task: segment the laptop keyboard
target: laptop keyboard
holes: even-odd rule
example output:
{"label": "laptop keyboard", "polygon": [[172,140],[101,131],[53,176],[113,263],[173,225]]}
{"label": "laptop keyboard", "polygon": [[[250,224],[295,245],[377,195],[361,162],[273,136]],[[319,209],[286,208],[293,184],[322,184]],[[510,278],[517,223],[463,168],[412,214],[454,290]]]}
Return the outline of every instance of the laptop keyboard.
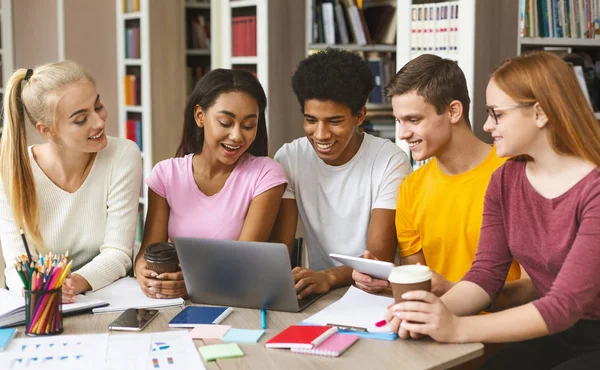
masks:
{"label": "laptop keyboard", "polygon": [[300,311],[304,309],[307,306],[325,294],[311,294],[301,299],[298,299],[298,304]]}

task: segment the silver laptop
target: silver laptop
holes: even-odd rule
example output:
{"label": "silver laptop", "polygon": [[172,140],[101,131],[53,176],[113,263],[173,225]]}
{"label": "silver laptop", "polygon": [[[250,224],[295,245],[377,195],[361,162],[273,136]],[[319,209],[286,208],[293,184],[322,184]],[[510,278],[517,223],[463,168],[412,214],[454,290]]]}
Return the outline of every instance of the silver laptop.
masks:
{"label": "silver laptop", "polygon": [[292,276],[288,249],[284,244],[276,243],[187,238],[175,238],[175,245],[185,281],[189,299],[195,303],[267,309],[280,311],[299,312],[319,298],[322,295],[311,295],[298,301]]}

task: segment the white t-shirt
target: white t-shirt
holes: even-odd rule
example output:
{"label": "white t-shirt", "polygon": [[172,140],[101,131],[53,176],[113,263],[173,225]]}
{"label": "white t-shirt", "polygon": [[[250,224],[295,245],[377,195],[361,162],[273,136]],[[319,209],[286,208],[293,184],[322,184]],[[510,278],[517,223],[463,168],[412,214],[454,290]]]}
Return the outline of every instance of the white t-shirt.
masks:
{"label": "white t-shirt", "polygon": [[305,228],[309,267],[314,270],[322,270],[341,265],[329,257],[329,253],[337,253],[359,257],[367,248],[367,234],[373,209],[396,209],[398,190],[402,181],[411,171],[408,156],[391,141],[363,133],[364,138],[356,155],[346,164],[339,166],[330,166],[321,160],[306,137],[301,138],[285,145],[276,153],[275,158],[284,168],[289,181],[283,199],[295,199],[300,217]]}

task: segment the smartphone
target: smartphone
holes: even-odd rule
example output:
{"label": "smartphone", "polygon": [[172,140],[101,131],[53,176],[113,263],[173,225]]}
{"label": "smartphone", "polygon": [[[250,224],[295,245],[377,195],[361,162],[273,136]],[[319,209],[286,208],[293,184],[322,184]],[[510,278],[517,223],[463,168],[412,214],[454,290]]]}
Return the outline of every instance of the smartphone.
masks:
{"label": "smartphone", "polygon": [[136,309],[130,308],[125,311],[111,323],[109,325],[109,330],[138,331],[142,330],[158,315],[158,310],[144,309]]}
{"label": "smartphone", "polygon": [[387,280],[388,277],[395,265],[393,263],[389,262],[367,259],[359,257],[348,256],[334,253],[330,253],[329,256],[339,262],[360,272],[382,280]]}

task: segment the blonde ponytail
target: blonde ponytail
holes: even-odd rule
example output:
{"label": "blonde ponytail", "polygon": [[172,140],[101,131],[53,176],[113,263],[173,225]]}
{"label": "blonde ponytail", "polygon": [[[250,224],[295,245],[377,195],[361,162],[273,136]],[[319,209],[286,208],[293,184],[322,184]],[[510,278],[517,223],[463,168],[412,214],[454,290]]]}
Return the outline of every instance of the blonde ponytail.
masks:
{"label": "blonde ponytail", "polygon": [[94,82],[93,78],[78,64],[71,61],[64,61],[45,65],[35,69],[28,80],[24,80],[27,73],[27,69],[20,69],[14,72],[7,84],[4,99],[4,124],[0,146],[0,172],[5,193],[11,207],[16,226],[23,229],[26,235],[33,243],[39,252],[45,251],[39,225],[38,202],[32,167],[30,162],[27,144],[26,129],[26,121],[30,121],[34,125],[38,122],[43,122],[48,125],[54,124],[56,107],[63,89],[70,84],[82,81]]}
{"label": "blonde ponytail", "polygon": [[7,85],[4,100],[4,122],[0,150],[0,169],[5,193],[13,211],[13,215],[17,228],[22,228],[38,248],[43,250],[43,244],[39,228],[39,222],[36,190],[28,152],[25,121],[25,113],[21,97],[21,85],[26,75],[27,69],[19,69],[11,77]]}

